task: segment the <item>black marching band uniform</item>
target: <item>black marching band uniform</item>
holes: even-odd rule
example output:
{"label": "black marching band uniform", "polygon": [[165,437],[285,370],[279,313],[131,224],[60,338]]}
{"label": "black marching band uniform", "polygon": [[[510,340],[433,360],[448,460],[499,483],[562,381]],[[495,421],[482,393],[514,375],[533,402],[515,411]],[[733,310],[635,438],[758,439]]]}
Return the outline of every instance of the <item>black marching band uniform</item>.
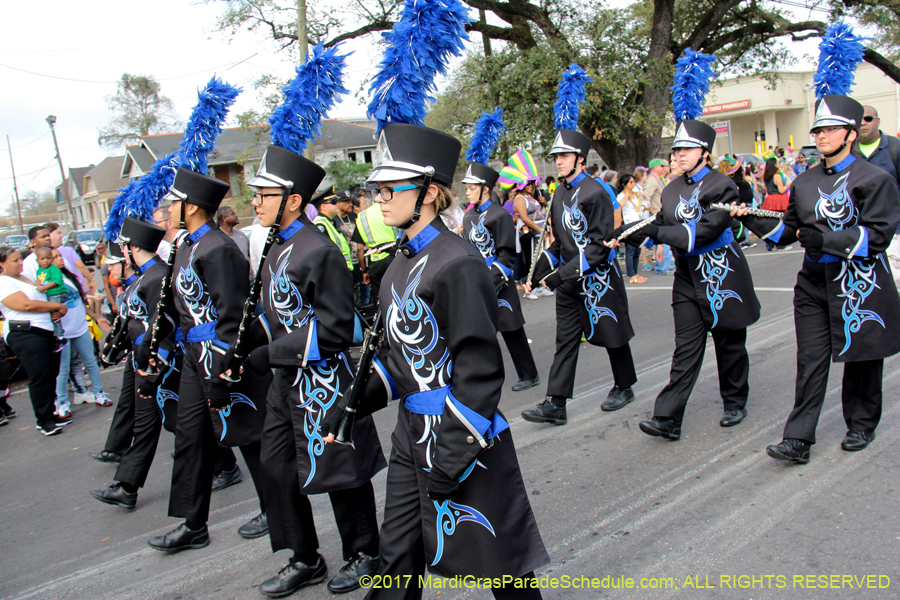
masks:
{"label": "black marching band uniform", "polygon": [[[137,488],[143,487],[155,454],[162,426],[174,432],[176,415],[181,362],[178,337],[180,330],[172,333],[161,343],[160,352],[169,364],[165,375],[156,386],[135,374],[136,355],[141,355],[144,337],[150,334],[150,325],[155,318],[166,266],[155,253],[166,231],[153,224],[126,216],[116,245],[134,246],[155,254],[140,266],[135,263],[131,251],[125,250],[136,272],[124,281],[126,288],[121,309],[121,316],[128,330],[129,346],[133,351],[126,358],[119,402],[113,421],[119,419],[132,425],[127,437],[130,443],[122,455],[114,479],[117,483],[104,490],[95,490],[90,493],[99,501],[133,509],[137,499]],[[128,406],[130,418],[124,418],[119,409]]]}
{"label": "black marching band uniform", "polygon": [[715,130],[706,123],[686,119],[679,124],[672,148],[701,148],[702,168],[693,175],[687,173],[669,183],[662,192],[661,209],[655,220],[642,229],[631,243],[639,243],[645,234],[658,243],[669,245],[675,253],[675,271],[672,294],[676,345],[670,372],[670,380],[657,397],[652,419],[641,423],[639,428],[647,434],[673,440],[679,439],[686,405],[700,372],[707,342],[707,333],[711,332],[715,347],[720,391],[726,412],[720,421],[721,426],[735,426],[743,420],[749,392],[749,358],[746,348],[746,328],[760,318],[760,305],[756,296],[749,267],[732,230],[733,220],[728,211],[709,209],[711,203],[733,203],[738,201],[739,193],[733,179],[706,166],[706,156],[715,140]]}
{"label": "black marching band uniform", "polygon": [[557,187],[551,200],[550,217],[554,240],[549,249],[543,251],[534,270],[532,285],[539,285],[541,281],[556,292],[556,349],[549,377],[546,400],[535,409],[524,411],[521,415],[528,421],[564,424],[567,420],[566,401],[573,396],[575,374],[582,335],[592,345],[606,347],[615,384],[603,406],[604,410],[617,410],[634,399],[632,388],[637,379],[629,342],[634,333],[630,320],[624,282],[616,259],[616,252],[602,244],[614,230],[614,209],[608,195],[601,185],[583,172],[578,156],[586,158],[591,146],[590,139],[576,130],[560,129],[549,154],[573,153],[577,155],[574,172],[579,174],[570,182],[565,180]]}
{"label": "black marching band uniform", "polygon": [[[175,254],[171,293],[174,301],[169,303],[172,318],[179,324],[183,333],[185,351],[179,393],[174,462],[168,516],[185,518],[186,522],[168,534],[150,540],[151,547],[165,551],[202,547],[209,543],[207,527],[213,473],[219,446],[239,446],[249,469],[259,497],[261,513],[265,513],[259,473],[259,447],[265,411],[262,405],[271,377],[257,377],[251,374],[232,387],[218,376],[223,372],[225,355],[236,337],[249,287],[248,278],[237,275],[249,272],[249,264],[233,241],[210,220],[182,239]],[[184,223],[185,204],[194,204],[214,214],[229,188],[229,184],[179,167],[169,193],[163,199],[182,202],[182,227]],[[211,405],[223,406],[222,410],[212,411]]]}
{"label": "black marching band uniform", "polygon": [[[881,415],[883,359],[900,352],[900,300],[885,253],[900,220],[900,203],[895,183],[887,172],[850,154],[834,166],[826,166],[824,161],[802,173],[792,184],[790,202],[782,221],[754,216],[740,217],[744,224],[768,243],[787,244],[799,240],[805,249],[805,257],[794,290],[794,313],[798,352],[795,404],[785,426],[782,443],[767,448],[771,457],[802,463],[808,462],[810,446],[816,442],[815,431],[827,389],[829,361],[843,363],[842,406],[848,433],[841,445],[846,450],[862,450],[872,440]],[[846,96],[826,95],[817,102],[813,128],[837,126],[858,130],[864,114],[863,106]]]}
{"label": "black marching band uniform", "polygon": [[[497,297],[482,255],[469,242],[451,233],[438,216],[411,240],[405,238],[381,285],[380,307],[384,311],[385,337],[369,387],[381,386],[381,396],[367,392],[357,415],[368,414],[385,406],[389,398],[400,399],[397,425],[393,434],[381,539],[381,576],[402,582],[400,589],[372,588],[366,598],[421,598],[420,577],[427,570],[440,576],[513,577],[518,582],[534,582],[532,570],[549,562],[528,500],[507,422],[497,409],[504,377],[503,364],[496,333]],[[392,123],[383,127],[376,149],[376,167],[369,181],[388,182],[420,177],[434,164],[433,181],[450,186],[461,147],[457,140],[440,132],[415,125]],[[540,598],[539,589],[508,589],[492,587],[495,597]],[[432,178],[427,176],[416,207],[417,213]]]}
{"label": "black marching band uniform", "polygon": [[[379,544],[374,491],[370,479],[387,466],[371,416],[356,421],[353,446],[326,444],[319,427],[329,411],[339,411],[337,404],[354,377],[348,349],[352,342],[354,326],[353,280],[340,249],[301,212],[300,217],[281,229],[261,266],[263,314],[259,317],[272,341],[251,353],[247,363],[273,367],[275,375],[267,396],[261,453],[263,480],[273,552],[290,547],[295,553],[290,563],[276,576],[261,584],[262,593],[278,597],[306,584],[322,581],[328,571],[324,560],[317,552],[319,545],[309,495],[329,493],[346,560],[351,562],[327,586],[334,592],[346,592],[358,588],[360,576],[377,572]],[[250,186],[268,188],[273,186],[303,197],[304,206],[326,174],[322,168],[293,151],[270,145]]]}
{"label": "black marching band uniform", "polygon": [[522,312],[519,295],[512,276],[515,259],[516,230],[510,213],[490,199],[483,200],[484,188],[491,192],[499,177],[499,173],[487,166],[477,162],[471,162],[463,180],[464,184],[479,185],[480,201],[474,208],[466,213],[463,220],[464,231],[463,236],[476,246],[490,270],[491,279],[498,296],[498,318],[496,327],[503,337],[517,372],[518,382],[512,389],[519,392],[539,384],[540,380],[524,328],[525,320]]}

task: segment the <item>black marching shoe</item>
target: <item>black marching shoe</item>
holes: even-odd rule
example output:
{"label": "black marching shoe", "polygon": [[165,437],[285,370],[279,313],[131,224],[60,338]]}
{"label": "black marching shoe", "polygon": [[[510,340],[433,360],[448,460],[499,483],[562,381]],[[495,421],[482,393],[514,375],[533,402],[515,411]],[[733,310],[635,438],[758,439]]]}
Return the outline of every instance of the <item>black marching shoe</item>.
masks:
{"label": "black marching shoe", "polygon": [[673,419],[665,417],[655,417],[648,421],[644,421],[640,422],[639,427],[646,434],[671,440],[679,440],[681,433],[681,424]]}
{"label": "black marching shoe", "polygon": [[810,452],[810,444],[798,439],[789,438],[776,445],[771,445],[766,448],[766,451],[769,456],[776,459],[788,461],[799,464],[804,464],[809,462]]}
{"label": "black marching shoe", "polygon": [[533,379],[523,380],[518,381],[511,389],[515,392],[523,391],[539,385],[541,381],[539,376],[535,376]]}
{"label": "black marching shoe", "polygon": [[526,410],[521,413],[522,418],[528,421],[538,423],[551,423],[557,425],[563,425],[567,423],[566,399],[560,399],[549,395],[541,404],[537,405],[535,409]]}
{"label": "black marching shoe", "polygon": [[205,525],[198,530],[192,530],[188,528],[186,524],[183,523],[175,529],[162,536],[155,537],[148,541],[149,546],[157,550],[167,552],[174,552],[185,549],[198,549],[208,546],[210,541],[207,526]]}
{"label": "black marching shoe", "polygon": [[242,473],[239,466],[236,465],[232,470],[223,470],[214,475],[211,490],[212,492],[219,491],[242,481]]}
{"label": "black marching shoe", "polygon": [[346,593],[360,588],[360,578],[367,575],[371,576],[377,573],[381,564],[380,557],[375,557],[359,552],[356,556],[349,561],[345,566],[341,568],[338,574],[329,581],[327,588],[334,593]]}
{"label": "black marching shoe", "polygon": [[720,421],[720,426],[725,427],[732,427],[742,422],[747,414],[745,409],[724,410],[724,414]]}
{"label": "black marching shoe", "polygon": [[849,431],[848,432],[841,444],[842,449],[846,451],[858,451],[867,447],[875,438],[875,431]]}
{"label": "black marching shoe", "polygon": [[624,389],[614,386],[610,391],[606,400],[601,405],[601,409],[604,411],[614,411],[622,408],[634,400],[635,396],[633,390],[630,388]]}
{"label": "black marching shoe", "polygon": [[138,495],[137,493],[129,493],[124,490],[120,483],[116,483],[103,490],[91,490],[90,493],[92,497],[104,503],[117,506],[131,510],[135,508]]}
{"label": "black marching shoe", "polygon": [[286,566],[281,569],[277,575],[263,582],[260,586],[260,591],[267,596],[277,598],[288,596],[304,586],[316,584],[323,582],[327,575],[327,567],[323,558],[318,554],[316,563],[310,566],[298,561],[291,560]]}
{"label": "black marching shoe", "polygon": [[118,463],[121,461],[122,455],[118,453],[110,451],[104,450],[100,452],[93,451],[88,453],[91,457],[100,462],[109,463]]}
{"label": "black marching shoe", "polygon": [[238,534],[245,539],[253,539],[261,537],[268,534],[269,530],[266,513],[261,513],[238,529]]}

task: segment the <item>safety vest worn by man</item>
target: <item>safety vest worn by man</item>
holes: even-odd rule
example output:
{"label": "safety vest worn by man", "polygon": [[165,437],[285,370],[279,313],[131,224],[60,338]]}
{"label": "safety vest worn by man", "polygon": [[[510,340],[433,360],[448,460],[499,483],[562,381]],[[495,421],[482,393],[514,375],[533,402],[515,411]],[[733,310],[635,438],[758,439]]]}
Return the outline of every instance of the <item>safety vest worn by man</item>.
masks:
{"label": "safety vest worn by man", "polygon": [[351,272],[353,269],[349,245],[345,237],[342,233],[338,232],[331,220],[320,214],[312,222],[320,227],[340,249],[346,262],[348,268]]}
{"label": "safety vest worn by man", "polygon": [[[357,231],[368,249],[389,245],[396,242],[398,235],[395,229],[385,224],[383,214],[378,204],[374,204],[358,214],[357,219]],[[386,251],[366,255],[370,264],[387,258],[391,254]]]}

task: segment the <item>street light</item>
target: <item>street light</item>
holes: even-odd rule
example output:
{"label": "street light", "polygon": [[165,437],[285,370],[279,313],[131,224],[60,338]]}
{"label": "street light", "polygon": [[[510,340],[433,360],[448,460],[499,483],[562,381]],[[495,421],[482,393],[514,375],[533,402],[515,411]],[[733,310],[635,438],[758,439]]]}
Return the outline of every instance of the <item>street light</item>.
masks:
{"label": "street light", "polygon": [[77,226],[68,187],[66,184],[66,177],[59,149],[54,126],[56,122],[56,116],[50,115],[45,119],[50,126],[59,167],[62,179],[62,187],[72,225],[72,229],[77,229]]}

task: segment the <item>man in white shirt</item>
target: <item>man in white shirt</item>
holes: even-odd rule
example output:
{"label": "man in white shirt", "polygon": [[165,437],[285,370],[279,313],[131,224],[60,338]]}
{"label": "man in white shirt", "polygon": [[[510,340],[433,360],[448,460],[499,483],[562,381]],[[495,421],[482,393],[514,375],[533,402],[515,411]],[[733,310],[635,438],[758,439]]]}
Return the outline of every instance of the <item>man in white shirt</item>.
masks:
{"label": "man in white shirt", "polygon": [[[61,245],[62,239],[62,232],[55,223],[34,227],[29,230],[29,239],[33,250],[37,248],[47,246],[58,249],[63,257],[67,269],[75,275],[81,285],[87,282],[88,289],[84,290],[89,294],[93,294],[97,292],[96,284],[90,272],[73,249]],[[34,251],[23,262],[23,274],[31,280],[35,280],[39,266]],[[55,230],[51,233],[49,225],[55,225]]]}

